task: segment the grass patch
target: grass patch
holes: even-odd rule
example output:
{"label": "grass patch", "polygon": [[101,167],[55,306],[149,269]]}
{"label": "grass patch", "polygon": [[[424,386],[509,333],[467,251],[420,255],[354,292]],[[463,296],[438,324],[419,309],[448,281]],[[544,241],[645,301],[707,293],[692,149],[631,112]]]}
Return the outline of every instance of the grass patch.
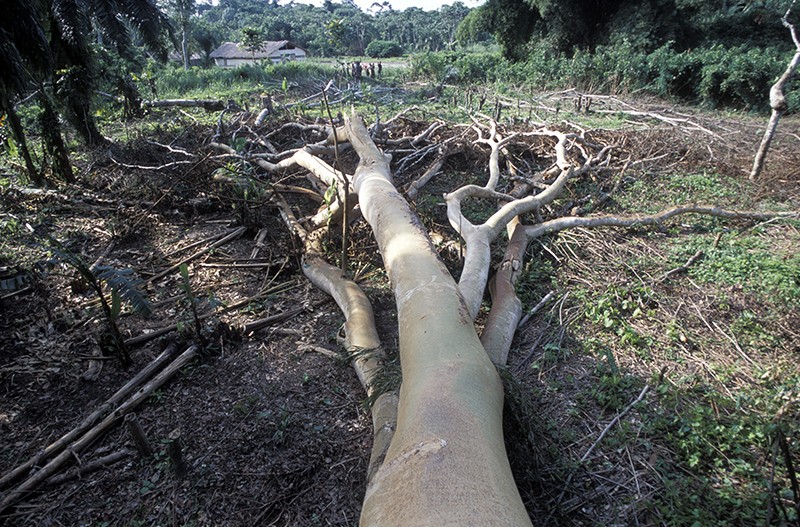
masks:
{"label": "grass patch", "polygon": [[715,247],[711,234],[694,236],[674,244],[670,249],[670,257],[672,262],[684,262],[698,250],[704,250],[704,257],[688,269],[689,276],[701,283],[712,284],[723,284],[740,287],[749,292],[776,303],[784,303],[794,306],[800,306],[800,256],[795,252],[784,252],[776,248],[775,244],[767,238],[760,238],[755,233],[723,238]]}
{"label": "grass patch", "polygon": [[625,186],[624,192],[615,198],[619,209],[628,213],[654,213],[671,206],[694,204],[709,204],[742,208],[750,206],[748,194],[739,181],[721,174],[703,171],[698,173],[676,174],[667,177],[652,175],[645,175]]}

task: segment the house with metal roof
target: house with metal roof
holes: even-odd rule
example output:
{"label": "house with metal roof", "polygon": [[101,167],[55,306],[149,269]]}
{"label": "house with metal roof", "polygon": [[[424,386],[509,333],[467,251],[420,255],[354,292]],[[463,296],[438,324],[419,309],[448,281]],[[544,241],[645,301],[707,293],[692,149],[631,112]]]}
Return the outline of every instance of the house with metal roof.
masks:
{"label": "house with metal roof", "polygon": [[304,60],[307,54],[305,50],[286,40],[281,41],[271,41],[265,42],[261,50],[253,52],[249,51],[240,44],[232,42],[226,42],[210,54],[216,65],[222,67],[234,67],[246,64],[253,64],[268,60],[274,63],[299,60]]}

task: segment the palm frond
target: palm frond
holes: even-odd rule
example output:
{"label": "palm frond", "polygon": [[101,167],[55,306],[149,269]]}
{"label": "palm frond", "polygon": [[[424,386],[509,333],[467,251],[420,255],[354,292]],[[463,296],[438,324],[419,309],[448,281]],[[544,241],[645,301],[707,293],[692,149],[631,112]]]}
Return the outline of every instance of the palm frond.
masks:
{"label": "palm frond", "polygon": [[82,0],[51,0],[50,11],[53,28],[51,32],[51,46],[59,68],[66,65],[75,65],[86,66],[91,62],[89,45],[90,27],[85,5]]}
{"label": "palm frond", "polygon": [[135,312],[146,316],[151,313],[151,307],[149,302],[139,289],[138,287],[142,282],[131,269],[119,269],[108,266],[98,266],[94,271],[98,279],[105,281],[108,287],[131,305]]}
{"label": "palm frond", "polygon": [[173,44],[177,44],[174,28],[168,17],[159,9],[154,0],[120,0],[125,14],[129,16],[147,48],[165,60],[168,50],[164,40],[165,32]]}
{"label": "palm frond", "polygon": [[117,52],[124,57],[130,58],[133,54],[131,46],[131,34],[130,27],[126,22],[120,10],[120,3],[115,0],[88,0],[88,9],[97,30],[101,32],[103,36],[112,42]]}
{"label": "palm frond", "polygon": [[25,87],[26,70],[23,59],[14,43],[12,35],[0,27],[0,95],[10,98],[13,94],[22,92]]}
{"label": "palm frond", "polygon": [[48,70],[52,63],[52,58],[40,17],[43,13],[38,2],[31,0],[17,0],[4,7],[3,16],[0,16],[0,94],[10,97],[25,90],[32,75],[38,75]]}

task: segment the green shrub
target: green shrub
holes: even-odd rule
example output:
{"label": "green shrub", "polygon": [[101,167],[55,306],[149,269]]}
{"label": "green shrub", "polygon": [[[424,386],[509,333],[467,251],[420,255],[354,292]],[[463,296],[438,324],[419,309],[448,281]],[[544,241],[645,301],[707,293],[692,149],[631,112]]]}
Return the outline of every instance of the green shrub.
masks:
{"label": "green shrub", "polygon": [[[217,67],[205,68],[195,67],[185,70],[178,65],[170,64],[152,73],[156,79],[159,96],[163,98],[172,97],[193,97],[219,95],[260,90],[265,85],[279,85],[284,78],[291,82],[306,82],[317,77],[322,82],[333,74],[330,67],[308,62],[294,61],[280,64],[254,64],[244,65],[234,68],[221,68]],[[149,88],[144,84],[139,87],[143,93],[149,93]]]}
{"label": "green shrub", "polygon": [[378,58],[395,57],[403,55],[403,49],[397,42],[384,40],[374,40],[368,44],[365,51],[367,56]]}
{"label": "green shrub", "polygon": [[457,73],[454,63],[460,54],[453,52],[426,52],[413,55],[410,61],[410,72],[412,77],[417,79],[434,81],[438,82],[450,77],[454,77]]}
{"label": "green shrub", "polygon": [[669,42],[652,52],[649,57],[651,67],[649,85],[654,94],[663,97],[678,97],[686,99],[695,99],[697,95],[697,88],[699,84],[702,63],[698,54],[690,52],[676,52],[673,48],[673,43]]}

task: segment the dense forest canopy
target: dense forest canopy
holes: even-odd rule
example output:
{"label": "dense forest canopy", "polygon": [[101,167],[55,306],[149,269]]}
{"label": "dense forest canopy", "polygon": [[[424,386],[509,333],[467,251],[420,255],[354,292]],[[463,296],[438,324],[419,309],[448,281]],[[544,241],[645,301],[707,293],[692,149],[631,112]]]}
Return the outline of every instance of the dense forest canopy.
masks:
{"label": "dense forest canopy", "polygon": [[729,46],[749,45],[755,47],[782,46],[788,43],[779,17],[787,7],[787,2],[772,1],[744,2],[685,0],[597,0],[591,1],[569,0],[490,0],[477,10],[477,17],[483,19],[483,25],[495,34],[507,58],[525,59],[532,47],[544,47],[559,53],[570,52],[576,48],[593,49],[600,45],[613,45],[625,41],[632,42],[637,49],[651,51],[668,42],[680,51],[717,44]]}
{"label": "dense forest canopy", "polygon": [[211,34],[218,42],[239,40],[242,28],[251,27],[260,29],[267,40],[290,40],[320,57],[344,54],[363,55],[368,44],[375,39],[396,42],[404,53],[423,50],[436,51],[454,47],[456,29],[470,10],[461,2],[443,6],[434,11],[426,11],[419,8],[410,8],[400,11],[394,10],[388,2],[374,4],[371,13],[364,12],[351,2],[334,3],[328,0],[321,7],[305,4],[280,5],[275,1],[253,0],[221,0],[217,6],[201,6],[194,21],[197,34]]}

